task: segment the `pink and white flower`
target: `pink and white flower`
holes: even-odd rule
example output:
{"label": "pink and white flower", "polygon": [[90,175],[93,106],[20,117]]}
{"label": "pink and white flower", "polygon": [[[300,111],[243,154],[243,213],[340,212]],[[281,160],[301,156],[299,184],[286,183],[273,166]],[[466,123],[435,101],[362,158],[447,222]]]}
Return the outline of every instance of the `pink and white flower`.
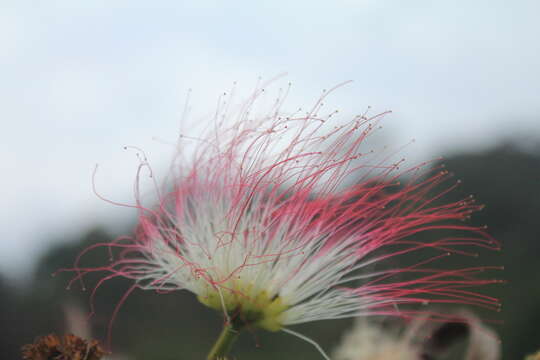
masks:
{"label": "pink and white flower", "polygon": [[[498,244],[481,229],[464,223],[471,213],[482,208],[470,198],[450,203],[441,203],[440,197],[456,186],[446,171],[426,163],[402,170],[402,161],[391,163],[362,147],[384,114],[372,116],[360,115],[346,122],[334,120],[335,112],[323,115],[323,102],[328,92],[306,113],[287,114],[282,109],[285,95],[278,97],[271,110],[262,115],[256,115],[255,107],[264,89],[258,89],[235,113],[219,106],[212,129],[201,139],[181,138],[181,143],[197,143],[195,152],[189,158],[180,152],[170,181],[160,194],[156,207],[144,207],[137,197],[139,224],[133,236],[105,245],[118,250],[117,257],[111,264],[98,269],[75,267],[80,276],[93,271],[108,271],[106,279],[118,276],[134,279],[134,288],[161,291],[187,290],[195,294],[201,303],[223,312],[227,320],[275,331],[282,330],[293,332],[286,327],[311,321],[383,314],[414,316],[416,310],[402,307],[407,304],[444,303],[470,304],[497,309],[499,300],[475,292],[471,287],[496,282],[478,277],[487,267],[481,266],[450,270],[437,268],[434,263],[451,254],[473,255],[471,247],[497,248]],[[383,267],[389,259],[422,249],[429,249],[433,252],[423,261],[407,267]],[[460,235],[440,238],[436,230],[456,230]],[[428,241],[418,239],[416,234],[431,231],[434,236]],[[346,186],[348,178],[358,182]],[[148,165],[143,161],[140,170]]]}

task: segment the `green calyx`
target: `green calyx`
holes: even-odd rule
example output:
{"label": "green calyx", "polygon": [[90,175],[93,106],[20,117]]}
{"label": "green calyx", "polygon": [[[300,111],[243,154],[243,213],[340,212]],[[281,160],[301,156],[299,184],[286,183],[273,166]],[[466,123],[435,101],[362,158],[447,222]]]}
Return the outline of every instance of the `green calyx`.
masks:
{"label": "green calyx", "polygon": [[217,290],[209,288],[207,294],[198,296],[198,300],[203,304],[215,310],[222,311],[224,307],[233,322],[237,323],[239,327],[250,326],[256,326],[263,329],[275,332],[281,330],[283,326],[282,320],[283,312],[289,307],[284,304],[281,297],[277,296],[270,297],[266,291],[262,291],[253,296],[247,296],[242,292],[234,293],[228,290],[221,290],[221,297]]}

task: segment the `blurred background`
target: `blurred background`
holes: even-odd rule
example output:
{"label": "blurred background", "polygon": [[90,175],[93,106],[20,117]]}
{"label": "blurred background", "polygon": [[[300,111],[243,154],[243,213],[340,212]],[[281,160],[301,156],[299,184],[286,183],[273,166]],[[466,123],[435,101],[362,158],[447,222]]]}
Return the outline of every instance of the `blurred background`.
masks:
{"label": "blurred background", "polygon": [[[471,220],[476,225],[488,224],[491,234],[504,244],[502,253],[481,256],[477,261],[505,265],[506,271],[496,275],[509,283],[489,290],[504,301],[502,313],[481,314],[501,336],[505,359],[518,359],[540,347],[540,272],[537,265],[540,252],[540,83],[539,1],[430,2],[426,1],[206,1],[4,1],[0,3],[0,117],[2,124],[0,189],[4,207],[0,209],[0,352],[8,359],[18,359],[20,346],[43,334],[66,331],[67,327],[103,340],[114,308],[130,284],[122,280],[110,280],[95,296],[96,314],[86,327],[81,320],[89,310],[89,294],[76,287],[65,290],[70,274],[50,275],[60,268],[71,266],[76,255],[91,243],[108,241],[133,229],[135,212],[103,202],[92,191],[92,172],[99,163],[95,184],[100,194],[114,201],[132,203],[137,157],[123,146],[143,148],[158,177],[164,177],[180,130],[188,96],[191,119],[205,119],[215,108],[218,96],[235,85],[241,95],[248,95],[258,82],[287,71],[283,84],[293,83],[286,110],[311,105],[323,91],[345,80],[355,81],[332,94],[330,103],[346,117],[371,109],[370,114],[393,110],[385,119],[376,145],[398,148],[415,140],[403,150],[410,165],[444,155],[446,167],[464,181],[461,187],[446,198],[453,201],[472,193],[487,207]],[[161,295],[139,291],[129,295],[114,324],[113,350],[129,359],[202,359],[220,330],[222,319],[184,292]],[[269,334],[245,333],[234,353],[240,359],[266,359],[320,356],[311,346],[283,333]],[[316,339],[326,350],[334,347],[351,321],[317,323],[295,329]],[[86,261],[98,263],[104,254],[95,252]]]}

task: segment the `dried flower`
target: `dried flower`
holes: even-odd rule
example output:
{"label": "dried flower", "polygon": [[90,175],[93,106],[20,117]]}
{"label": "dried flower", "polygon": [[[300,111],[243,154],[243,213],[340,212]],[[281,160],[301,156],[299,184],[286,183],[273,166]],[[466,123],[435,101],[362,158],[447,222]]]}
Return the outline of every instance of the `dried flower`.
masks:
{"label": "dried flower", "polygon": [[[450,177],[444,169],[425,170],[426,164],[399,171],[402,161],[388,164],[371,151],[361,149],[364,140],[372,133],[384,113],[371,117],[360,115],[347,122],[330,124],[336,112],[322,115],[323,100],[328,92],[306,113],[286,114],[280,109],[287,94],[279,95],[271,110],[262,115],[255,115],[257,101],[265,89],[259,90],[233,115],[221,102],[216,114],[215,128],[202,139],[181,137],[181,148],[190,140],[198,143],[191,159],[179,152],[170,184],[162,194],[159,190],[159,205],[145,208],[140,200],[137,175],[136,196],[140,222],[134,236],[105,245],[119,250],[117,259],[107,266],[95,268],[74,267],[79,274],[73,281],[92,271],[108,271],[107,279],[117,276],[134,279],[134,288],[161,291],[189,290],[206,306],[223,312],[227,322],[237,329],[247,326],[274,331],[282,330],[300,336],[286,326],[313,321],[379,314],[397,314],[401,316],[414,316],[415,311],[397,310],[396,305],[432,302],[470,304],[497,308],[498,300],[474,292],[469,287],[495,282],[476,277],[485,267],[445,270],[429,267],[429,263],[451,254],[473,254],[462,249],[466,245],[493,248],[498,246],[482,229],[461,223],[473,212],[482,208],[471,198],[448,204],[437,204],[438,197],[457,185],[453,183],[436,195],[429,193]],[[421,263],[406,268],[367,270],[391,258],[420,249],[431,249],[438,252]],[[426,243],[414,238],[418,232],[449,229],[468,233],[455,237],[436,238]],[[344,187],[346,179],[354,177],[358,183]],[[150,165],[143,159],[138,174]],[[402,185],[399,180],[405,174],[410,179]],[[399,274],[405,274],[408,279],[398,279]]]}
{"label": "dried flower", "polygon": [[22,356],[24,360],[99,360],[107,353],[100,347],[98,342],[94,340],[88,341],[82,339],[76,336],[71,334],[60,336],[53,334],[38,338],[33,344],[24,345],[22,349]]}

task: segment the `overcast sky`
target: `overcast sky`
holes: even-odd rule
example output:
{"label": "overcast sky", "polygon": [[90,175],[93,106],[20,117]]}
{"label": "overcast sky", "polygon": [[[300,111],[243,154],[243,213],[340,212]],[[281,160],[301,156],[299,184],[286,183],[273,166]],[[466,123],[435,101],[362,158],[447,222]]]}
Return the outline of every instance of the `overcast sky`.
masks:
{"label": "overcast sky", "polygon": [[332,95],[332,104],[346,113],[361,113],[370,105],[375,113],[390,109],[394,112],[384,120],[386,138],[400,144],[416,138],[412,151],[415,158],[429,159],[450,151],[486,148],[510,136],[534,138],[540,135],[540,26],[538,1],[360,1],[131,1],[90,0],[41,1],[7,0],[0,7],[0,117],[2,124],[0,147],[5,159],[0,163],[2,204],[0,211],[0,270],[11,276],[28,274],[37,255],[50,244],[50,239],[101,223],[110,225],[127,220],[133,213],[102,202],[92,192],[91,181],[94,164],[100,165],[95,184],[107,198],[129,202],[138,159],[122,149],[125,144],[143,147],[156,167],[164,167],[172,154],[172,143],[176,137],[187,89],[192,88],[192,114],[203,116],[214,108],[217,96],[237,81],[239,89],[251,90],[259,77],[268,78],[287,71],[286,82],[292,81],[291,109],[314,101],[324,89],[346,80],[355,81]]}

